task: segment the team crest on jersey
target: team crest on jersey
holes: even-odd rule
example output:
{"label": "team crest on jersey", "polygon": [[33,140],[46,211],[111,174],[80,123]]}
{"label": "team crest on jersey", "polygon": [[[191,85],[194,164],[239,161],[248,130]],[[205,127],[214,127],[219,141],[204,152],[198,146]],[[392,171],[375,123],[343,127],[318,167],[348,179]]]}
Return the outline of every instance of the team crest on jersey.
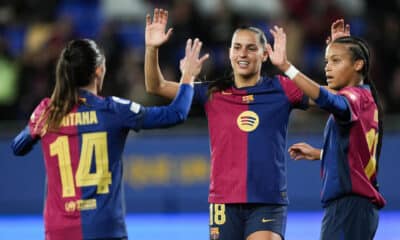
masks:
{"label": "team crest on jersey", "polygon": [[245,95],[247,96],[242,96],[242,102],[249,103],[250,103],[254,101],[254,95]]}
{"label": "team crest on jersey", "polygon": [[257,114],[255,112],[251,111],[244,111],[238,116],[237,121],[238,128],[245,132],[249,132],[253,131],[258,127],[259,123],[259,118]]}
{"label": "team crest on jersey", "polygon": [[74,212],[76,210],[77,206],[76,202],[74,201],[69,201],[65,203],[65,208],[66,212]]}
{"label": "team crest on jersey", "polygon": [[219,238],[219,228],[217,227],[211,227],[210,230],[210,240],[218,240]]}

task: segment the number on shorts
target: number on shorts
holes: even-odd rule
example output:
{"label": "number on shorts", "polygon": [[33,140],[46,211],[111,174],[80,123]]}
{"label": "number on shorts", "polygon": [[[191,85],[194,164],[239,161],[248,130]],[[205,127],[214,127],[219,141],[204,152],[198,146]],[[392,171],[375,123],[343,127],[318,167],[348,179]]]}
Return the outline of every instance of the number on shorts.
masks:
{"label": "number on shorts", "polygon": [[213,225],[214,223],[217,225],[223,225],[226,221],[225,208],[225,204],[210,204],[210,225]]}

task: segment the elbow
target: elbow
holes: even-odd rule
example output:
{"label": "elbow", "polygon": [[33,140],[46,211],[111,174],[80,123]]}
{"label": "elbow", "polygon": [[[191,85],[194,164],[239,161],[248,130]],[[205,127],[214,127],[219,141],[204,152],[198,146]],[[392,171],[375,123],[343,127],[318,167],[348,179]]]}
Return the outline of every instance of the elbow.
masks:
{"label": "elbow", "polygon": [[151,94],[155,94],[156,93],[155,88],[152,87],[146,84],[145,87],[146,92]]}
{"label": "elbow", "polygon": [[188,112],[186,111],[178,111],[176,114],[177,118],[176,116],[176,124],[178,124],[182,123],[186,121],[188,117]]}

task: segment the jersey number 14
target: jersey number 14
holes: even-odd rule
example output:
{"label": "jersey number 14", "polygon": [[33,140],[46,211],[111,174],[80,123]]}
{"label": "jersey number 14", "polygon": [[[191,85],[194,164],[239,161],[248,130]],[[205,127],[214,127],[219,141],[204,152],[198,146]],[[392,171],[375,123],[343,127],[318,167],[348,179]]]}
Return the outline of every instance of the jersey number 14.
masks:
{"label": "jersey number 14", "polygon": [[[97,186],[97,194],[104,194],[109,193],[109,186],[111,183],[111,173],[109,170],[109,164],[107,142],[107,132],[98,132],[94,133],[90,133],[82,134],[82,143],[79,164],[75,176],[76,187],[93,186]],[[73,174],[71,162],[71,156],[68,136],[59,136],[54,142],[50,144],[50,156],[57,156],[58,160],[62,186],[62,197],[75,197],[75,190]],[[93,174],[90,170],[94,158],[95,161],[96,170]]]}

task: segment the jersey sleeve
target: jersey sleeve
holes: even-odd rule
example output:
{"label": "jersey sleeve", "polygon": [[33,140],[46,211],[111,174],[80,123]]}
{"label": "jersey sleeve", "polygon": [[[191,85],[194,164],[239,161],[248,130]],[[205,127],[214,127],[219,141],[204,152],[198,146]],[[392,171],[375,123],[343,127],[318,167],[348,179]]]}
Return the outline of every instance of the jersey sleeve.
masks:
{"label": "jersey sleeve", "polygon": [[194,90],[193,103],[204,105],[207,101],[208,97],[207,98],[208,85],[207,83],[201,82],[195,82],[194,85]]}
{"label": "jersey sleeve", "polygon": [[303,109],[307,109],[309,105],[308,106],[308,101],[309,99],[293,81],[288,78],[284,76],[278,75],[278,79],[282,87],[284,92],[288,98],[291,105],[295,108]]}
{"label": "jersey sleeve", "polygon": [[350,122],[357,121],[360,110],[360,102],[361,98],[358,92],[351,88],[347,88],[338,92],[337,94],[330,93],[328,90],[323,87],[320,87],[320,93],[318,97],[315,101],[321,108],[326,110],[334,115],[338,119],[342,122]]}
{"label": "jersey sleeve", "polygon": [[141,129],[147,129],[168,127],[182,122],[186,119],[189,112],[193,96],[193,87],[188,84],[181,84],[177,95],[170,105],[166,106],[148,107],[141,106],[140,104],[127,100],[114,97],[112,98],[118,115],[122,120],[122,125],[127,128],[137,131]]}
{"label": "jersey sleeve", "polygon": [[51,99],[47,98],[42,100],[40,104],[36,107],[34,111],[31,115],[30,119],[27,125],[13,140],[11,144],[12,149],[14,154],[20,156],[25,155],[31,151],[33,147],[39,140],[44,131],[45,117],[46,110],[50,104],[50,100]]}
{"label": "jersey sleeve", "polygon": [[362,93],[355,88],[348,88],[350,89],[345,89],[341,91],[339,91],[339,95],[344,97],[348,106],[349,110],[349,117],[350,115],[349,121],[353,122],[358,120],[360,115],[362,102],[363,100]]}

